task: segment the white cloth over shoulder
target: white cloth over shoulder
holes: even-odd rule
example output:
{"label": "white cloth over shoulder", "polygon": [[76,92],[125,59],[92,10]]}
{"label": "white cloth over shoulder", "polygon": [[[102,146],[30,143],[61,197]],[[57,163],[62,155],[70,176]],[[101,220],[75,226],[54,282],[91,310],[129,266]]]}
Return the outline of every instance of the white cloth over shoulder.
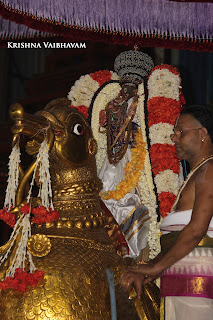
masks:
{"label": "white cloth over shoulder", "polygon": [[[111,212],[119,225],[124,235],[129,247],[129,254],[135,259],[140,253],[142,249],[146,247],[148,240],[149,227],[149,223],[150,217],[147,208],[142,204],[140,199],[138,195],[134,189],[132,192],[125,195],[120,201],[113,199],[103,200],[106,206]],[[119,162],[116,166],[110,164],[107,157],[106,157],[98,176],[102,180],[103,186],[102,192],[115,190],[118,184],[124,177],[124,168],[127,162],[131,160],[131,151],[128,147],[127,150],[123,158]]]}
{"label": "white cloth over shoulder", "polygon": [[[179,211],[172,212],[165,217],[162,222],[160,227],[161,231],[162,234],[166,234],[175,231],[179,231],[181,230],[190,222],[192,213],[192,209],[189,210]],[[207,234],[209,237],[213,238],[213,217],[210,222]]]}

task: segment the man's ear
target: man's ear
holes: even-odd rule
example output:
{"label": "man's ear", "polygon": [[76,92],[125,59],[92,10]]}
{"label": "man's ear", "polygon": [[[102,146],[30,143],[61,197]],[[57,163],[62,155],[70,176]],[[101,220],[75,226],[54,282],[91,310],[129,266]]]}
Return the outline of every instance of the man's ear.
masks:
{"label": "man's ear", "polygon": [[201,141],[203,141],[204,142],[208,134],[208,132],[206,128],[204,127],[203,126],[200,130]]}

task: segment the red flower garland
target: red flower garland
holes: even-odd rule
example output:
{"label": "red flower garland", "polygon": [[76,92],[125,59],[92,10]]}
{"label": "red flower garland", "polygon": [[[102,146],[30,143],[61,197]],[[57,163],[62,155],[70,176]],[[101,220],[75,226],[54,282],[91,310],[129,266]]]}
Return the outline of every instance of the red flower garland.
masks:
{"label": "red flower garland", "polygon": [[165,170],[169,169],[173,171],[174,173],[179,174],[180,169],[179,164],[176,153],[175,148],[173,145],[156,143],[151,146],[149,151],[151,159],[155,159],[152,162],[152,170],[155,175],[156,175]]}
{"label": "red flower garland", "polygon": [[167,192],[163,192],[158,195],[159,203],[160,201],[159,207],[161,214],[162,218],[163,217],[167,216],[167,213],[170,212],[176,198],[176,197],[173,193]]}
{"label": "red flower garland", "polygon": [[36,223],[36,224],[40,225],[43,223],[47,222],[49,223],[55,221],[59,219],[59,212],[57,211],[55,211],[50,208],[48,210],[43,206],[39,206],[41,207],[32,208],[32,214],[35,216],[32,218],[32,222]]}
{"label": "red flower garland", "polygon": [[[106,70],[99,70],[101,71],[97,71],[93,73],[91,73],[89,74],[92,79],[98,82],[99,86],[99,87],[105,83],[111,80],[112,74],[110,71]],[[77,109],[80,112],[88,119],[88,112],[89,108],[83,105],[79,106],[74,106],[72,105],[69,107]]]}
{"label": "red flower garland", "polygon": [[21,207],[21,210],[20,210],[22,214],[23,212],[25,215],[30,214],[31,210],[31,206],[29,204],[25,203],[25,205]]}
{"label": "red flower garland", "polygon": [[[25,205],[21,207],[20,211],[26,215],[31,213],[35,216],[32,218],[32,222],[37,224],[40,225],[43,223],[47,222],[49,223],[55,221],[59,219],[59,212],[55,211],[50,208],[48,210],[43,206],[38,207],[34,208],[31,208],[29,204],[25,204]],[[16,222],[15,218],[15,214],[12,213],[4,208],[0,210],[0,219],[4,221],[10,226],[14,228]]]}
{"label": "red flower garland", "polygon": [[148,126],[150,127],[154,124],[156,124],[160,122],[167,123],[174,125],[175,121],[179,115],[179,114],[181,110],[181,106],[180,101],[175,100],[170,98],[160,97],[154,97],[149,100],[148,101],[147,106],[149,115],[148,120]]}
{"label": "red flower garland", "polygon": [[93,73],[88,74],[92,77],[93,81],[94,80],[98,82],[100,86],[107,82],[111,80],[112,75],[110,71],[106,70],[99,70],[101,71],[97,71]]}
{"label": "red flower garland", "polygon": [[88,107],[87,107],[83,105],[79,106],[76,107],[76,106],[71,105],[70,108],[75,108],[76,109],[85,116],[86,119],[88,119]]}
{"label": "red flower garland", "polygon": [[14,290],[16,290],[22,293],[26,291],[29,288],[27,287],[32,287],[34,288],[38,283],[38,282],[44,278],[44,271],[42,270],[36,270],[35,272],[31,273],[20,268],[17,268],[15,271],[14,277],[6,277],[6,279],[2,282],[0,282],[0,289],[5,291],[6,289],[10,288]]}
{"label": "red flower garland", "polygon": [[[148,124],[149,128],[155,124],[162,123],[166,123],[174,125],[176,120],[180,113],[182,106],[185,102],[185,100],[183,96],[180,87],[179,94],[179,99],[178,101],[174,99],[161,96],[152,98],[148,100],[147,104],[148,114]],[[175,173],[178,174],[180,170],[180,166],[179,161],[176,154],[174,146],[167,144],[161,144],[157,143],[152,145],[149,149],[150,157],[152,166],[152,170],[155,176],[161,172],[165,170],[171,170]],[[167,192],[163,192],[158,195],[159,205],[159,209],[162,217],[165,217],[171,209],[176,197],[173,193]],[[166,69],[176,75],[180,77],[180,74],[177,69],[170,65],[164,64],[154,67],[152,71],[159,69]]]}
{"label": "red flower garland", "polygon": [[3,209],[1,209],[0,212],[0,219],[4,221],[6,223],[11,227],[14,228],[16,222],[15,218],[15,214],[11,213],[13,212],[7,211],[7,209],[5,208]]}
{"label": "red flower garland", "polygon": [[168,70],[176,75],[178,75],[180,78],[180,74],[177,69],[178,68],[176,68],[171,65],[166,64],[163,64],[155,66],[152,70],[152,72],[157,69],[161,69],[160,70],[164,69],[168,69]]}

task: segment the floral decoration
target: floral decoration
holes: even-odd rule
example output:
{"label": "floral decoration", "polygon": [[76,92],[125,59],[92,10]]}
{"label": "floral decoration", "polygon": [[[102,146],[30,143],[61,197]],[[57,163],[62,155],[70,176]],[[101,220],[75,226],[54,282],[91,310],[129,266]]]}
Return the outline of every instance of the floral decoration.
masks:
{"label": "floral decoration", "polygon": [[140,131],[135,136],[136,147],[132,148],[131,161],[126,163],[126,167],[124,169],[125,173],[124,175],[124,179],[119,182],[116,188],[116,190],[112,191],[106,191],[100,194],[101,198],[106,200],[111,199],[120,200],[136,186],[140,178],[140,171],[143,170],[144,166],[145,157],[146,153],[145,144],[143,141],[142,135]]}
{"label": "floral decoration", "polygon": [[98,146],[98,148],[96,156],[97,169],[100,170],[103,162],[106,156],[107,144],[107,140],[106,135],[105,133],[101,133],[99,129],[99,117],[100,111],[105,109],[105,106],[118,95],[121,89],[121,87],[119,83],[109,83],[104,87],[96,97],[94,102],[93,104],[93,108],[91,121],[91,125],[94,137],[97,142]]}
{"label": "floral decoration", "polygon": [[42,206],[38,207],[32,208],[32,214],[35,216],[32,218],[32,222],[36,223],[36,224],[40,225],[43,223],[49,223],[55,221],[59,219],[59,212],[51,209],[52,208],[47,209],[46,207]]}
{"label": "floral decoration", "polygon": [[32,208],[31,207],[29,204],[25,203],[24,206],[22,206],[20,210],[22,212],[20,213],[26,214],[24,215],[30,214]]}
{"label": "floral decoration", "polygon": [[70,108],[75,108],[81,113],[85,116],[86,119],[88,119],[88,108],[86,106],[82,105],[77,107],[72,105],[71,104]]}
{"label": "floral decoration", "polygon": [[[148,81],[148,88],[149,92],[147,105],[148,113],[148,122],[150,142],[150,146],[149,150],[153,173],[158,195],[160,213],[162,217],[165,217],[172,207],[174,201],[178,191],[179,185],[179,180],[180,164],[173,144],[169,138],[176,120],[179,115],[184,99],[181,92],[181,82],[180,75],[177,69],[169,65],[164,64],[153,68]],[[159,138],[159,131],[163,132],[162,133]]]}
{"label": "floral decoration", "polygon": [[[139,153],[139,147],[133,148],[131,162],[125,167],[125,178],[117,185],[116,190],[109,193],[105,192],[100,195],[104,199],[109,199],[109,196],[119,200],[133,185],[137,187],[144,205],[149,209],[150,222],[149,237],[148,241],[150,249],[150,258],[154,258],[160,250],[159,233],[160,235],[159,225],[156,221],[156,196],[154,192],[154,187],[152,175],[152,165],[156,184],[159,197],[161,215],[164,217],[171,207],[175,197],[178,184],[179,162],[175,155],[175,151],[170,138],[175,121],[179,114],[181,107],[184,101],[181,91],[181,82],[179,73],[176,68],[168,65],[154,67],[149,77],[148,84],[149,97],[148,95],[148,121],[150,145],[151,147],[148,153],[148,144],[146,134],[146,129],[144,103],[144,85],[143,83],[138,86],[138,105],[134,121],[138,124],[143,138],[143,157],[137,164],[138,175],[130,174],[137,171],[134,164]],[[96,157],[97,168],[99,171],[106,155],[107,144],[105,131],[101,132],[99,124],[99,117],[100,111],[105,109],[105,106],[119,94],[121,87],[119,83],[108,83],[99,93],[93,102],[93,108],[91,122],[94,137],[98,145],[98,151]],[[71,89],[68,96],[72,101],[72,105],[77,106],[83,105],[89,107],[95,92],[101,85],[110,80],[119,80],[118,76],[111,71],[103,70],[80,78]],[[165,188],[161,191],[159,187],[160,182],[164,185],[168,184],[169,189],[173,183],[172,193]],[[157,150],[158,146],[163,154],[163,158]],[[165,159],[165,152],[169,152],[168,159],[170,160]],[[166,182],[172,177],[171,184]],[[133,179],[131,184],[130,179]]]}
{"label": "floral decoration", "polygon": [[[37,224],[40,225],[43,223],[49,223],[58,220],[60,215],[58,211],[52,210],[51,208],[47,209],[43,206],[33,208],[28,204],[23,205],[20,210],[25,216],[31,213],[33,214],[32,222]],[[4,221],[10,226],[14,228],[16,222],[15,218],[15,214],[11,213],[13,212],[7,211],[5,208],[0,210],[0,219]]]}
{"label": "floral decoration", "polygon": [[36,270],[35,272],[31,273],[20,268],[17,268],[14,273],[14,277],[6,277],[4,281],[0,282],[0,289],[4,291],[8,289],[9,288],[15,290],[16,290],[22,293],[26,291],[29,287],[33,288],[38,285],[39,281],[41,281],[44,277],[44,271],[42,270]]}
{"label": "floral decoration", "polygon": [[166,213],[170,211],[173,205],[176,198],[176,197],[177,196],[170,192],[162,192],[159,194],[160,210],[162,212],[162,216],[163,218],[167,215]]}
{"label": "floral decoration", "polygon": [[176,151],[175,150],[174,146],[166,144],[162,144],[156,143],[151,146],[149,150],[151,159],[155,159],[152,164],[152,170],[155,175],[159,174],[158,173],[170,168],[173,172],[178,174],[180,172],[180,168],[179,161],[177,161]]}
{"label": "floral decoration", "polygon": [[147,105],[149,114],[148,121],[148,126],[150,127],[154,124],[162,122],[163,123],[168,123],[174,125],[175,121],[177,118],[180,112],[180,102],[176,100],[171,98],[159,97],[154,97],[150,99],[149,98]]}
{"label": "floral decoration", "polygon": [[88,108],[89,108],[92,99],[94,94],[102,84],[107,82],[111,80],[117,80],[118,78],[117,74],[111,71],[105,70],[101,70],[94,73],[89,74],[81,76],[79,80],[77,80],[73,86],[71,88],[70,92],[68,93],[68,97],[71,101],[72,105],[77,107],[83,105]]}
{"label": "floral decoration", "polygon": [[9,211],[5,208],[4,208],[0,210],[0,219],[4,221],[6,223],[11,227],[14,228],[16,222],[15,218],[15,214],[14,214],[10,211]]}
{"label": "floral decoration", "polygon": [[97,71],[93,73],[90,73],[90,77],[91,76],[93,80],[97,81],[99,83],[99,87],[100,86],[107,82],[111,80],[112,76],[112,73],[110,71],[106,70],[99,70],[101,71]]}
{"label": "floral decoration", "polygon": [[52,210],[49,206],[49,209],[43,206],[41,206],[33,208],[28,204],[25,204],[25,205],[21,207],[20,211],[26,215],[27,214],[32,213],[33,216],[32,221],[32,222],[37,224],[40,225],[43,223],[49,223],[55,221],[59,219],[59,213],[60,212]]}
{"label": "floral decoration", "polygon": [[137,185],[143,204],[148,208],[149,212],[150,219],[148,240],[149,250],[149,258],[152,259],[161,251],[160,245],[159,236],[160,231],[159,224],[156,220],[156,207],[157,209],[156,196],[154,190],[153,177],[152,179],[151,165],[150,158],[148,150],[148,144],[146,132],[145,112],[144,103],[144,85],[143,83],[138,86],[138,96],[139,94],[138,104],[137,108],[136,115],[137,122],[140,127],[141,132],[145,143],[146,153],[145,159],[144,168],[140,173],[140,177],[139,181]]}

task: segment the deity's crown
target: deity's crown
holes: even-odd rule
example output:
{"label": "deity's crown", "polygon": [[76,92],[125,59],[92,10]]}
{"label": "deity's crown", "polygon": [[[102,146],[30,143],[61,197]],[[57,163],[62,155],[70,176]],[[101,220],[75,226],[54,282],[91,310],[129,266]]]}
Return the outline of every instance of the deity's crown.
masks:
{"label": "deity's crown", "polygon": [[140,83],[144,77],[148,76],[154,66],[154,62],[153,61],[149,55],[140,51],[131,50],[129,51],[121,52],[116,58],[114,64],[114,68],[119,77],[123,80],[130,80],[133,82]]}

